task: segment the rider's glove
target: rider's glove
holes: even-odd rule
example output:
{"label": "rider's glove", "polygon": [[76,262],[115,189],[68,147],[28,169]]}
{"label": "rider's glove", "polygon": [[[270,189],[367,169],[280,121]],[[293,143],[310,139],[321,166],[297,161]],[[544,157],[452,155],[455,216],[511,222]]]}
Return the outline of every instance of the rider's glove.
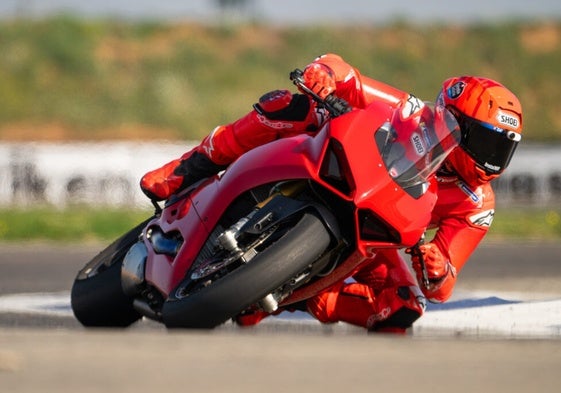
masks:
{"label": "rider's glove", "polygon": [[433,243],[427,243],[419,246],[417,253],[412,249],[407,249],[406,253],[411,254],[412,266],[416,274],[418,280],[422,283],[423,275],[421,257],[423,258],[429,282],[431,284],[438,286],[449,273],[455,274],[455,269],[451,264],[448,259],[444,257],[438,247]]}
{"label": "rider's glove", "polygon": [[329,67],[320,63],[312,63],[305,68],[303,74],[304,84],[322,99],[324,99],[336,90],[336,85],[334,73]]}

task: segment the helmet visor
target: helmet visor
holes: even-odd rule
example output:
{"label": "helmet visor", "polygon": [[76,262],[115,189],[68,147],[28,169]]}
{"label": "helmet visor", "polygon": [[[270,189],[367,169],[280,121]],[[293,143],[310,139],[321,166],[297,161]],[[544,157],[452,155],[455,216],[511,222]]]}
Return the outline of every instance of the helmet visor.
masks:
{"label": "helmet visor", "polygon": [[516,132],[499,128],[487,123],[481,122],[470,118],[466,118],[463,123],[462,130],[462,140],[461,145],[464,149],[476,162],[480,166],[489,174],[499,174],[508,166],[518,144],[521,139],[521,134]]}

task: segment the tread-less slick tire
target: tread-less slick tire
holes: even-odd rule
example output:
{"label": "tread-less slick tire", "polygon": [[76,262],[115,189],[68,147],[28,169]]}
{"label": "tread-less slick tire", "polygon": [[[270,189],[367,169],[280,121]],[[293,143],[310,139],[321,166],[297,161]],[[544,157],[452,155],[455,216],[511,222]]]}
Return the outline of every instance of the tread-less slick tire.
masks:
{"label": "tread-less slick tire", "polygon": [[121,285],[121,268],[124,257],[131,246],[137,242],[140,234],[150,219],[139,225],[115,241],[91,260],[78,274],[74,282],[71,292],[71,305],[74,315],[81,324],[87,327],[127,327],[141,318],[141,314],[133,308],[133,299],[124,294]]}

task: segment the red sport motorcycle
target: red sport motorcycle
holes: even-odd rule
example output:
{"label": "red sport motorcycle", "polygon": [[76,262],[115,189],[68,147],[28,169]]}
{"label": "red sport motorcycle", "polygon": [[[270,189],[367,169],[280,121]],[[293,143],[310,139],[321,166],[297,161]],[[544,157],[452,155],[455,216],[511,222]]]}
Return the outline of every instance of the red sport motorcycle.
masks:
{"label": "red sport motorcycle", "polygon": [[460,129],[455,119],[441,104],[429,105],[411,96],[407,103],[395,109],[383,103],[374,103],[364,109],[351,109],[345,101],[332,95],[323,100],[303,85],[301,70],[295,70],[290,77],[300,90],[310,95],[331,114],[331,119],[314,135],[304,134],[271,142],[247,152],[220,174],[197,183],[169,199],[162,208],[155,202],[155,215],[132,229],[97,255],[79,271],[71,290],[71,304],[75,316],[84,326],[127,326],[144,317],[163,322],[167,327],[214,328],[241,314],[258,310],[271,313],[279,309],[292,307],[351,275],[380,249],[411,247],[418,243],[425,231],[437,197],[434,173],[445,158],[460,142]]}

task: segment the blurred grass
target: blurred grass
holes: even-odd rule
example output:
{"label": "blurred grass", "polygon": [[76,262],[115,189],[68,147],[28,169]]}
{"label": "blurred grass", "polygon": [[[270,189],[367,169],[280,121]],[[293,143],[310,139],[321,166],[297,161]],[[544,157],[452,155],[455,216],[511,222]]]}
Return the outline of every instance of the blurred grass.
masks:
{"label": "blurred grass", "polygon": [[[0,242],[21,241],[45,241],[66,242],[111,241],[152,215],[152,210],[144,210],[126,211],[115,208],[107,208],[75,207],[62,210],[57,210],[46,207],[32,208],[0,209]],[[513,239],[551,241],[558,241],[561,237],[561,209],[551,209],[534,208],[525,210],[498,209],[493,224],[486,238],[492,240]]]}
{"label": "blurred grass", "polygon": [[339,53],[364,74],[409,91],[424,99],[433,100],[444,78],[460,74],[476,74],[498,79],[520,96],[525,112],[525,140],[561,140],[561,123],[557,108],[561,98],[561,22],[516,22],[461,26],[430,25],[420,26],[396,22],[385,25],[357,26],[268,27],[256,24],[208,26],[191,23],[128,22],[109,20],[83,20],[67,15],[40,20],[1,20],[0,28],[0,141],[17,138],[38,139],[73,139],[136,138],[199,139],[217,124],[231,121],[248,111],[261,94],[274,88],[291,88],[287,73],[296,67],[303,67],[316,56],[328,52]]}
{"label": "blurred grass", "polygon": [[144,210],[126,211],[115,208],[105,208],[77,207],[60,210],[52,209],[47,207],[31,208],[0,209],[0,241],[31,241],[38,240],[42,241],[69,242],[108,241],[115,239],[153,214],[152,210]]}
{"label": "blurred grass", "polygon": [[561,208],[542,208],[533,207],[522,209],[497,209],[493,223],[487,236],[492,239],[510,238],[534,240],[557,240],[561,239]]}

